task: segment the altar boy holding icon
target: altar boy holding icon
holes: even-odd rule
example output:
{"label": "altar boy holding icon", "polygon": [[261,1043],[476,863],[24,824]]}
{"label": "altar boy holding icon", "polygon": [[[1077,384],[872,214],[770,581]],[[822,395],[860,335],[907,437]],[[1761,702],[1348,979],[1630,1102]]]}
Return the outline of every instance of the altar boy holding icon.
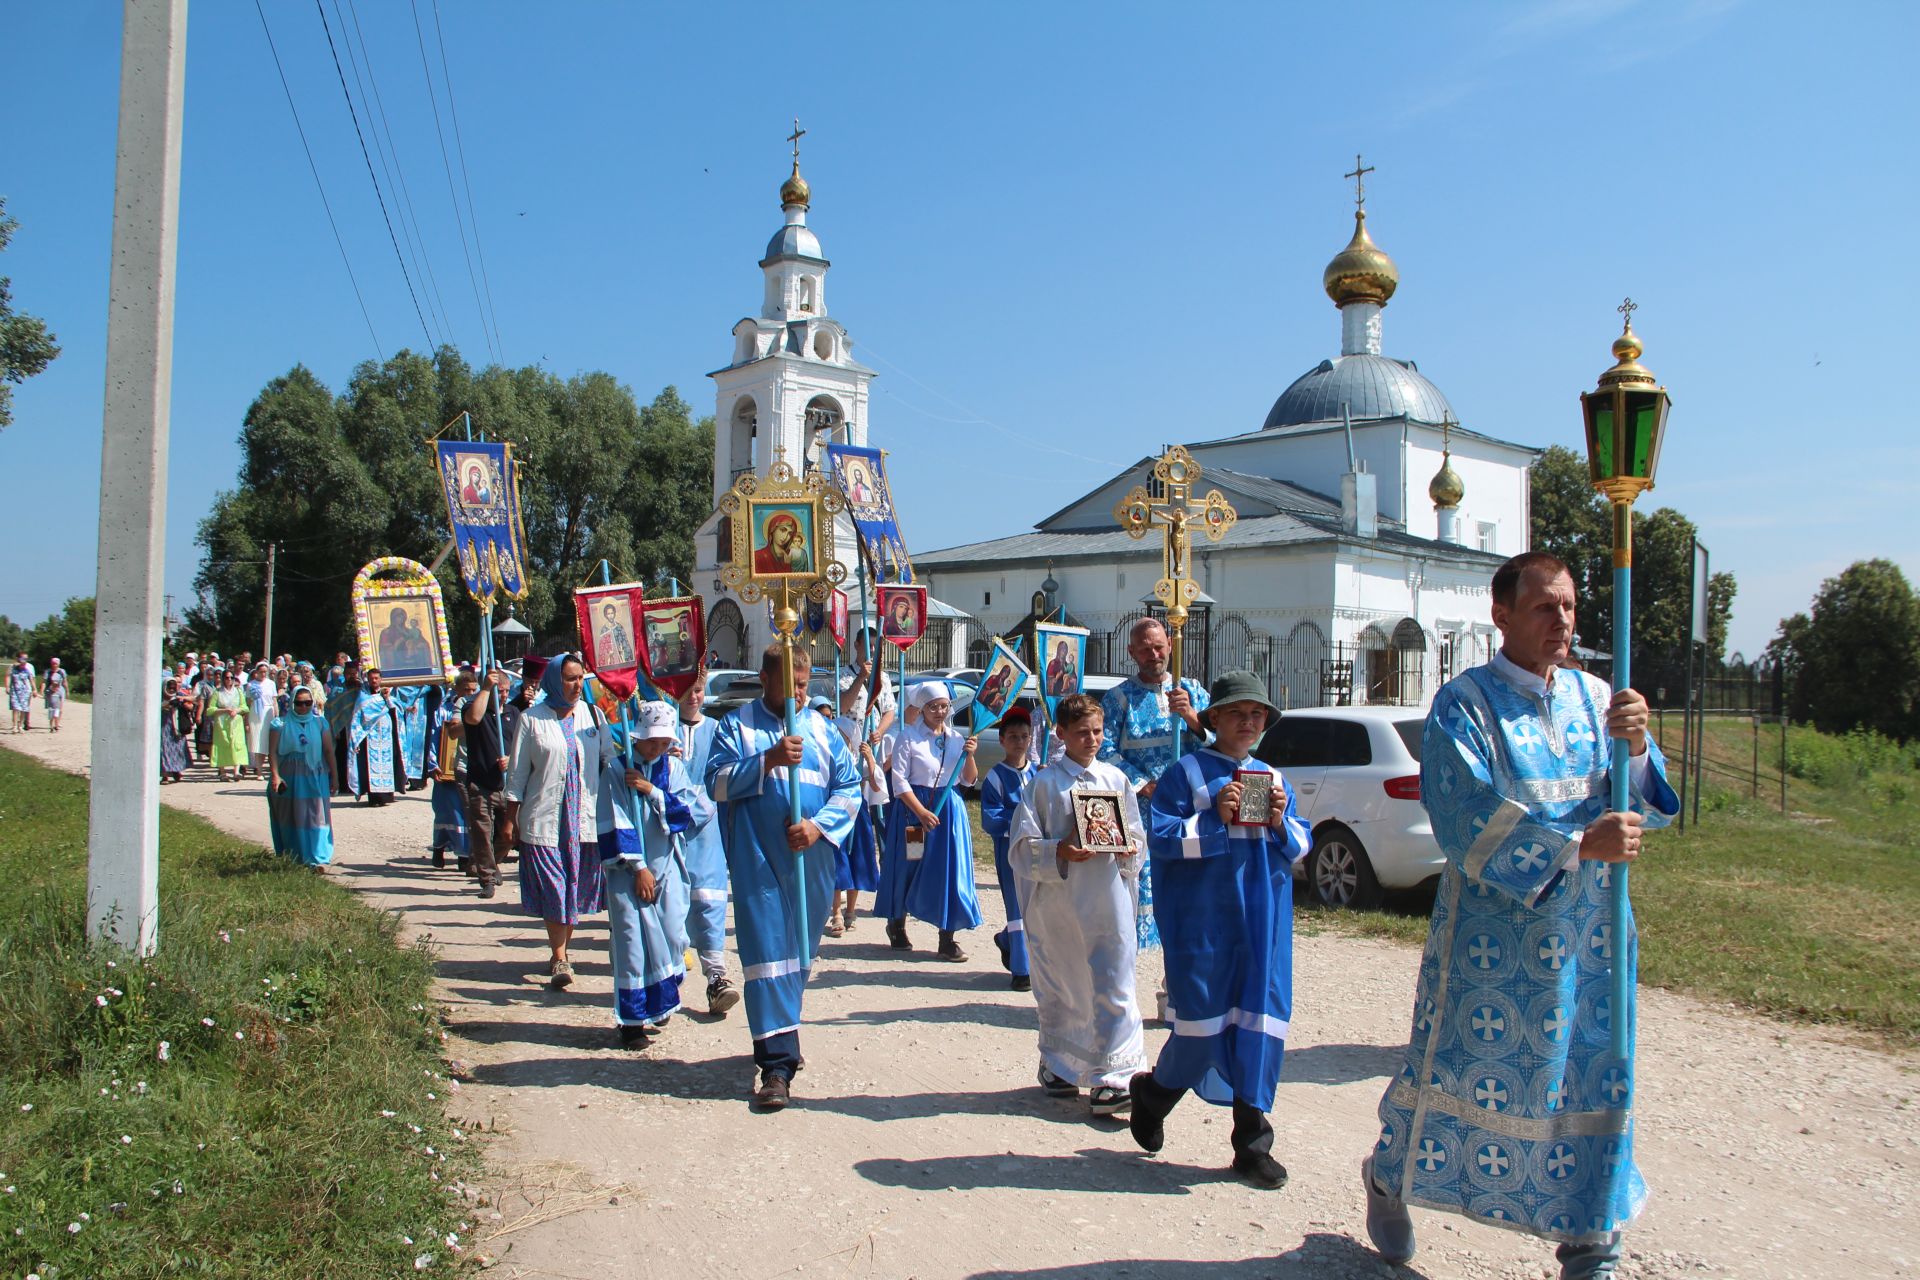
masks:
{"label": "altar boy holding icon", "polygon": [[[1162,1148],[1164,1119],[1189,1089],[1213,1104],[1232,1107],[1233,1171],[1264,1190],[1284,1187],[1287,1172],[1270,1154],[1274,1134],[1268,1119],[1279,1078],[1291,1010],[1292,868],[1308,852],[1312,838],[1283,779],[1251,754],[1278,711],[1252,672],[1228,672],[1217,678],[1208,694],[1212,743],[1181,758],[1164,772],[1151,799],[1148,823],[1172,1033],[1152,1070],[1133,1077],[1131,1129],[1136,1142],[1151,1153]],[[1253,799],[1241,775],[1268,776],[1264,823],[1243,821],[1242,799]]]}

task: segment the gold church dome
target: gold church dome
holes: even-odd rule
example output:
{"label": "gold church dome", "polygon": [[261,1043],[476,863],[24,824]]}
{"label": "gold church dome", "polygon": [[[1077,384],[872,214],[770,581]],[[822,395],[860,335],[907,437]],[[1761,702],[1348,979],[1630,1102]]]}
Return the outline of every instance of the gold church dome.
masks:
{"label": "gold church dome", "polygon": [[1429,486],[1429,495],[1436,508],[1458,507],[1464,497],[1464,484],[1458,473],[1452,468],[1449,455],[1443,455],[1443,465],[1432,479]]}
{"label": "gold church dome", "polygon": [[782,207],[797,205],[804,209],[810,206],[810,186],[800,174],[796,158],[790,177],[783,184],[780,190]]}
{"label": "gold church dome", "polygon": [[1384,306],[1394,293],[1398,283],[1397,268],[1390,257],[1374,244],[1365,227],[1365,211],[1357,209],[1354,234],[1348,246],[1331,260],[1324,271],[1323,282],[1326,293],[1339,307],[1354,302],[1366,302]]}

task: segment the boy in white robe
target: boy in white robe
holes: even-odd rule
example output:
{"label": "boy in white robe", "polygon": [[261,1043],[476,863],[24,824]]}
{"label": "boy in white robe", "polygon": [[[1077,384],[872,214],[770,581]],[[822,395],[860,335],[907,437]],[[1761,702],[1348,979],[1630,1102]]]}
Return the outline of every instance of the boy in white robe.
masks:
{"label": "boy in white robe", "polygon": [[[1039,1083],[1051,1097],[1075,1097],[1084,1086],[1094,1115],[1112,1115],[1129,1108],[1128,1082],[1145,1064],[1142,1025],[1135,994],[1135,887],[1147,839],[1130,782],[1117,767],[1097,760],[1104,726],[1100,702],[1084,694],[1062,699],[1055,714],[1065,751],[1032,779],[1013,818],[1008,863],[1018,883],[1039,1026]],[[1092,852],[1079,846],[1070,797],[1074,790],[1115,791],[1132,852],[1120,855]]]}

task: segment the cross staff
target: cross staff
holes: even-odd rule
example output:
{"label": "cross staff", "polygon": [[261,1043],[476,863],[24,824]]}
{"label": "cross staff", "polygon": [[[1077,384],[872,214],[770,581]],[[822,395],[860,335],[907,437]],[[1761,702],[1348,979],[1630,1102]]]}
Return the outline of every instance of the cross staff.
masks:
{"label": "cross staff", "polygon": [[[1170,636],[1171,662],[1176,690],[1183,675],[1183,632],[1189,605],[1199,593],[1199,585],[1190,575],[1191,538],[1195,522],[1210,541],[1218,542],[1237,520],[1237,513],[1217,489],[1208,491],[1204,499],[1192,500],[1189,493],[1203,471],[1183,446],[1170,447],[1154,464],[1153,475],[1163,496],[1156,499],[1145,486],[1137,485],[1115,506],[1115,521],[1134,539],[1143,538],[1151,526],[1165,529],[1163,573],[1153,591],[1163,607]],[[1174,751],[1180,751],[1180,725],[1175,722]]]}

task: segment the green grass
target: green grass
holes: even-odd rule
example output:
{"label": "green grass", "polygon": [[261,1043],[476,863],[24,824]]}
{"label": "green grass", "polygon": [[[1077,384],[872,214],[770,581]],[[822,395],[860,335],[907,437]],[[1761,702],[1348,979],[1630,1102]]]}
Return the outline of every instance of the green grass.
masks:
{"label": "green grass", "polygon": [[427,953],[398,944],[394,920],[361,907],[347,892],[191,816],[162,810],[161,950],[148,961],[86,941],[83,918],[87,783],[0,750],[0,1115],[0,1275],[55,1277],[227,1276],[257,1278],[414,1276],[416,1256],[432,1254],[428,1275],[456,1265],[445,1235],[468,1236],[451,1184],[477,1167],[477,1154],[455,1136],[436,1093],[445,1091]]}
{"label": "green grass", "polygon": [[[1752,794],[1753,728],[1747,720],[1713,720],[1706,733],[1708,774],[1697,823],[1652,834],[1632,876],[1643,982],[1793,1019],[1856,1028],[1899,1046],[1920,1047],[1920,963],[1912,941],[1920,932],[1920,751],[1863,736],[1840,738],[1795,727],[1788,742],[1789,814],[1779,812],[1778,726],[1761,726],[1759,795]],[[1425,940],[1431,896],[1395,895],[1377,912],[1330,911],[1302,904],[1298,929],[1308,935],[1325,928],[1419,944]],[[1677,752],[1680,725],[1670,720],[1664,746]]]}

